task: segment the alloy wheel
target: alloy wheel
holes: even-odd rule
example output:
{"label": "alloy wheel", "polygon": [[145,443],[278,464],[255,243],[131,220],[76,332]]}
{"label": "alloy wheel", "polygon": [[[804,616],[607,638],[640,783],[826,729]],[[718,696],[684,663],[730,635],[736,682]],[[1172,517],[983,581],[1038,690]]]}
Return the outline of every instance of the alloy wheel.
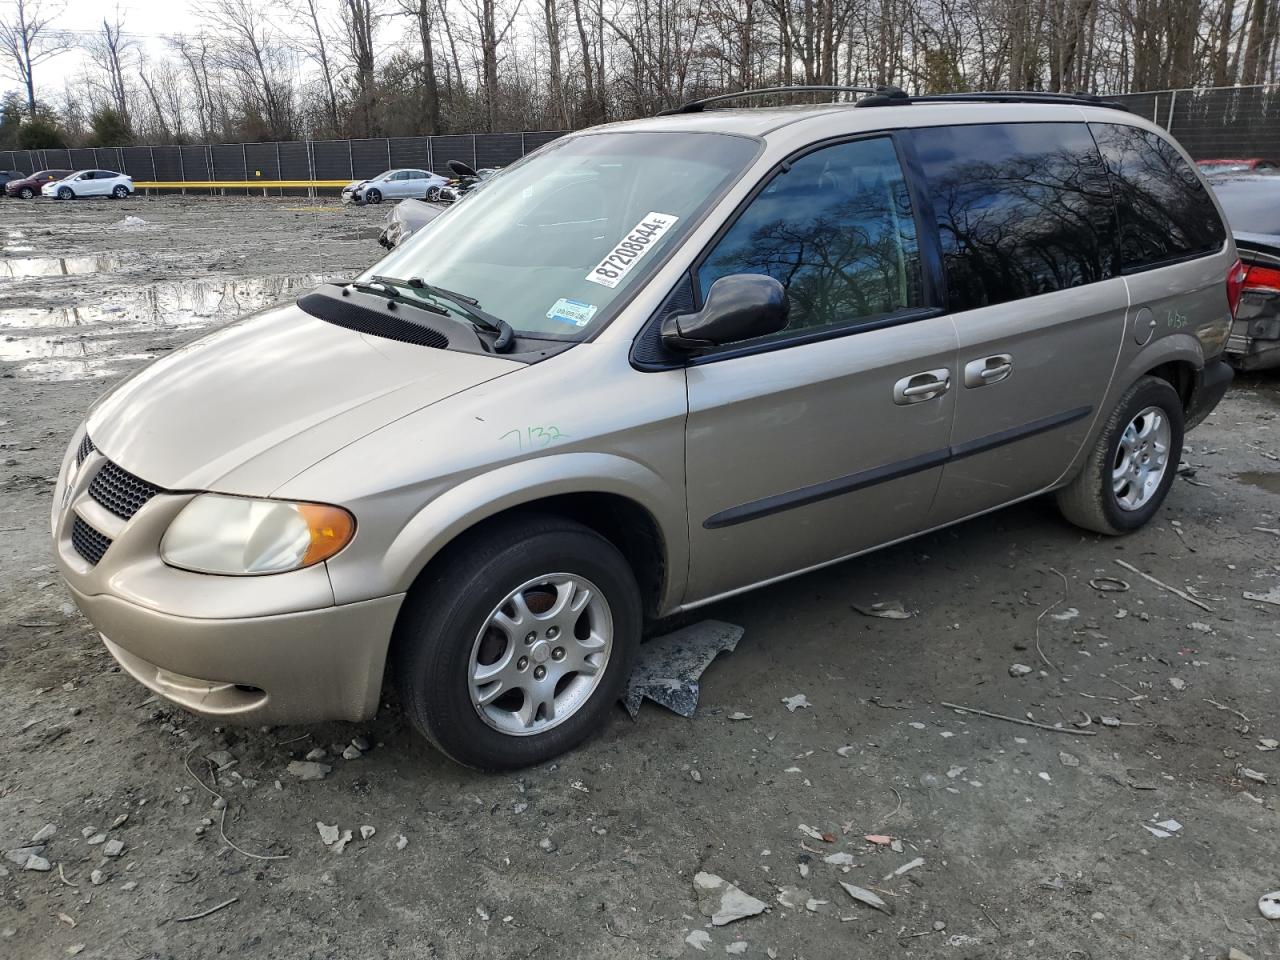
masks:
{"label": "alloy wheel", "polygon": [[1135,511],[1144,507],[1152,498],[1160,486],[1167,469],[1172,433],[1168,418],[1159,406],[1147,406],[1130,421],[1121,435],[1112,469],[1112,488],[1118,504],[1124,510]]}

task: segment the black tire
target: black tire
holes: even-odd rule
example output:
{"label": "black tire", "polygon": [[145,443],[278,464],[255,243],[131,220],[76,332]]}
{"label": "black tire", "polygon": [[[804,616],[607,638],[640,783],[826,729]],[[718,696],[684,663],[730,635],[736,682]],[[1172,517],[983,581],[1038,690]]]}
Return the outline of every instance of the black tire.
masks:
{"label": "black tire", "polygon": [[377,188],[371,188],[366,192],[365,197],[367,203],[372,204],[379,204],[382,200],[382,194]]}
{"label": "black tire", "polygon": [[[529,514],[496,521],[455,546],[433,567],[434,573],[414,584],[399,618],[394,636],[392,668],[404,710],[417,729],[435,746],[458,763],[484,770],[512,770],[540,763],[571,750],[604,725],[629,676],[640,641],[643,617],[639,590],[629,564],[610,542],[581,524],[555,516]],[[468,677],[474,644],[490,615],[509,593],[531,580],[555,572],[584,577],[598,587],[609,607],[613,623],[612,648],[596,686],[571,715],[543,732],[523,736],[501,732],[484,720],[471,698]]]}
{"label": "black tire", "polygon": [[74,199],[74,194],[70,187],[60,187],[57,192],[57,196],[59,199],[66,200]]}
{"label": "black tire", "polygon": [[[1085,529],[1113,536],[1127,534],[1144,526],[1160,508],[1176,476],[1184,439],[1184,413],[1181,398],[1168,381],[1152,376],[1143,376],[1126,391],[1111,414],[1079,474],[1056,494],[1058,506],[1068,521]],[[1112,470],[1117,461],[1122,435],[1132,420],[1148,407],[1157,407],[1168,420],[1170,436],[1164,473],[1158,485],[1144,504],[1136,509],[1123,509],[1113,487]]]}
{"label": "black tire", "polygon": [[123,185],[117,185],[112,192],[112,197],[118,200],[127,197],[129,193],[128,189]]}
{"label": "black tire", "polygon": [[425,194],[425,200],[428,202],[435,202],[439,200],[440,196],[440,186],[433,186],[428,188]]}
{"label": "black tire", "polygon": [[28,187],[23,187],[19,192],[20,199],[29,200],[34,197],[34,192],[32,188]]}

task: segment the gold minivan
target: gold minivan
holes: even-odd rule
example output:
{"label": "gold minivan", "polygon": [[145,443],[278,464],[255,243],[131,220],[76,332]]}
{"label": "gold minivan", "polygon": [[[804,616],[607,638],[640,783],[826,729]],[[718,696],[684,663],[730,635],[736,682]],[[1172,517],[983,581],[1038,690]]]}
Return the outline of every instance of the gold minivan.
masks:
{"label": "gold minivan", "polygon": [[556,140],[495,176],[365,273],[226,326],[144,368],[98,401],[72,440],[59,476],[51,524],[59,565],[74,598],[121,666],[145,686],[194,712],[229,721],[283,723],[371,717],[388,676],[416,727],[458,762],[495,770],[537,763],[573,747],[605,722],[634,662],[643,624],[1052,491],[1069,521],[1105,534],[1123,534],[1148,522],[1173,483],[1185,432],[1219,402],[1232,376],[1222,357],[1243,275],[1216,202],[1189,158],[1157,126],[1090,97],[1022,94],[913,97],[883,88],[858,101],[788,108],[716,109],[703,100],[655,118],[588,129]]}

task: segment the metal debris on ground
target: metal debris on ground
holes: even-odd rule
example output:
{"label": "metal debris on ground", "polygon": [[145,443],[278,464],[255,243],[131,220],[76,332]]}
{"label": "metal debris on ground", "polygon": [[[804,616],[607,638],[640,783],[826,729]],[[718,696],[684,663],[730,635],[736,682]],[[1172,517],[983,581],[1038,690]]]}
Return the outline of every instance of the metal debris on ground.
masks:
{"label": "metal debris on ground", "polygon": [[1162,839],[1169,838],[1182,829],[1182,825],[1179,821],[1172,819],[1168,819],[1157,823],[1153,825],[1144,823],[1143,826],[1147,830],[1154,836]]}
{"label": "metal debris on ground", "polygon": [[911,618],[914,614],[905,610],[903,603],[899,601],[884,601],[865,606],[855,604],[851,605],[854,610],[865,616],[894,620],[903,620]]}
{"label": "metal debris on ground", "polygon": [[761,914],[767,907],[766,903],[744,892],[735,885],[714,874],[700,870],[693,878],[693,884],[700,912],[709,918],[714,926],[722,926],[740,919]]}
{"label": "metal debris on ground", "polygon": [[744,631],[742,627],[714,620],[707,620],[681,629],[643,644],[623,697],[623,704],[633,719],[637,718],[642,700],[647,698],[684,717],[691,717],[696,709],[699,696],[699,678],[719,653],[734,650]]}

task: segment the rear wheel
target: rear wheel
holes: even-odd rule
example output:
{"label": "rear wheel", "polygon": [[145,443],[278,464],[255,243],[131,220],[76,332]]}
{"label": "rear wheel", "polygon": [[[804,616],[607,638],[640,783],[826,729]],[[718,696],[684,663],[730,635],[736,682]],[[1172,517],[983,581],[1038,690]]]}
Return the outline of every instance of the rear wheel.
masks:
{"label": "rear wheel", "polygon": [[116,199],[122,199],[128,196],[129,190],[122,184],[113,188],[111,195]]}
{"label": "rear wheel", "polygon": [[604,724],[629,675],[640,638],[642,616],[638,586],[627,562],[611,543],[582,525],[553,516],[523,516],[495,523],[453,551],[436,576],[413,587],[397,627],[395,673],[405,710],[417,728],[442,751],[460,763],[483,769],[512,769],[540,763],[575,747]]}
{"label": "rear wheel", "polygon": [[374,204],[379,204],[382,200],[382,194],[377,188],[371,188],[366,193],[365,198],[367,203]]}
{"label": "rear wheel", "polygon": [[440,186],[432,186],[427,189],[425,196],[425,200],[429,202],[437,202],[440,198]]}
{"label": "rear wheel", "polygon": [[68,187],[62,187],[58,189],[57,194],[58,198],[64,200],[69,200],[74,198],[74,192]]}
{"label": "rear wheel", "polygon": [[1138,380],[1124,395],[1109,418],[1080,474],[1056,495],[1059,506],[1067,520],[1086,529],[1110,535],[1125,534],[1144,526],[1159,509],[1176,475],[1183,445],[1184,417],[1181,398],[1167,381],[1149,375]]}

